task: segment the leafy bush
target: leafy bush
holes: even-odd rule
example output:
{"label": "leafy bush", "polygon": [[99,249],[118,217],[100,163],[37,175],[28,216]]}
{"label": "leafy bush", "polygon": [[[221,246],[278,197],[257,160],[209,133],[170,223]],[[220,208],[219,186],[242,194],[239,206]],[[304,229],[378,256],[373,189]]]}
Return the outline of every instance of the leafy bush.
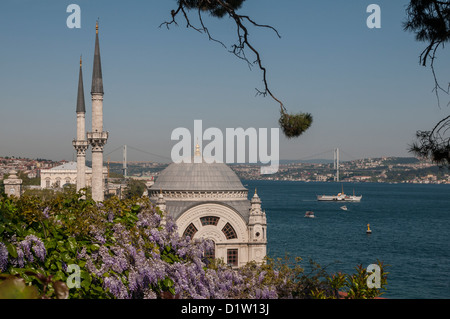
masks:
{"label": "leafy bush", "polygon": [[[195,240],[179,236],[175,222],[161,213],[146,197],[120,200],[115,196],[97,204],[88,195],[86,200],[72,189],[67,189],[44,201],[36,196],[23,195],[20,199],[1,197],[0,205],[0,297],[13,298],[180,298],[337,298],[339,290],[348,287],[348,298],[372,298],[381,294],[381,289],[368,289],[364,285],[367,275],[363,269],[355,275],[330,276],[316,264],[314,274],[306,274],[300,265],[301,259],[269,259],[262,265],[252,262],[237,270],[233,270],[220,260],[209,260],[204,257],[214,244],[206,240]],[[80,269],[79,273],[73,272],[74,267]],[[74,274],[78,274],[78,283]]]}

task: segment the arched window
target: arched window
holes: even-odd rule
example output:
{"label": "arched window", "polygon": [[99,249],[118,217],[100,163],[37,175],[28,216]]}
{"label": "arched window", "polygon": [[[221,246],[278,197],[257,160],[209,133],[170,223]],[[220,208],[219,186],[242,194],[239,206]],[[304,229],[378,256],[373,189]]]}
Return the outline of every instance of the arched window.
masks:
{"label": "arched window", "polygon": [[202,226],[213,225],[213,226],[217,226],[218,222],[220,218],[215,216],[207,216],[200,218],[200,219]]}
{"label": "arched window", "polygon": [[237,238],[236,232],[235,231],[233,227],[228,223],[223,227],[222,231],[225,235],[227,239],[233,239]]}
{"label": "arched window", "polygon": [[51,187],[51,183],[50,178],[46,178],[45,183],[46,181],[46,188],[50,188]]}
{"label": "arched window", "polygon": [[192,239],[196,232],[198,231],[196,227],[191,223],[186,229],[183,234],[184,237],[188,236]]}

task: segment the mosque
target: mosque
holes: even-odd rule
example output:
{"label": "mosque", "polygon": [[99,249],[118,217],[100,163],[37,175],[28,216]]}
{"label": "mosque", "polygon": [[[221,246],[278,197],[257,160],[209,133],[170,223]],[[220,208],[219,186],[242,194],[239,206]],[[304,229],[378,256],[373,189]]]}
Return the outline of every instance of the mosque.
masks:
{"label": "mosque", "polygon": [[197,144],[194,156],[200,158],[189,163],[172,163],[166,169],[162,171],[149,191],[150,200],[175,220],[179,231],[181,235],[193,238],[206,238],[214,241],[215,249],[211,257],[222,259],[229,265],[233,267],[239,267],[244,265],[249,261],[263,262],[266,255],[267,235],[267,225],[265,212],[261,208],[261,200],[257,194],[256,189],[252,200],[248,201],[248,190],[244,187],[236,174],[224,163],[208,163],[202,159],[199,147]]}
{"label": "mosque", "polygon": [[[197,144],[194,155],[197,159],[188,163],[173,163],[160,173],[154,184],[148,191],[149,199],[169,216],[173,218],[177,224],[180,235],[192,238],[206,238],[214,241],[216,247],[209,257],[221,258],[232,267],[239,267],[244,265],[249,261],[263,262],[266,255],[267,237],[267,225],[265,212],[261,209],[261,200],[256,191],[250,201],[248,197],[248,191],[242,184],[239,178],[226,164],[217,162],[209,163],[203,160],[200,148]],[[97,22],[94,60],[91,91],[92,101],[92,131],[85,133],[85,110],[81,61],[80,65],[76,114],[77,112],[77,138],[72,142],[77,152],[76,175],[77,190],[87,186],[86,173],[89,173],[89,183],[92,187],[92,198],[96,201],[103,201],[104,193],[103,148],[108,138],[108,132],[103,131],[103,87],[98,30]],[[85,164],[86,158],[86,151],[90,145],[92,152],[92,169],[87,169]]]}

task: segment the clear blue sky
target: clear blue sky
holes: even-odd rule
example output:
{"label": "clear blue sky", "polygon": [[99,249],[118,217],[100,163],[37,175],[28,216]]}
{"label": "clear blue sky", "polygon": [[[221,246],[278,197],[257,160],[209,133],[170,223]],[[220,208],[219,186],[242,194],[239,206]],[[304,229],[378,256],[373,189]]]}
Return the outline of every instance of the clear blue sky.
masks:
{"label": "clear blue sky", "polygon": [[[40,0],[2,0],[0,4],[0,156],[16,156],[71,160],[74,153],[71,140],[76,136],[76,101],[79,55],[83,54],[83,66],[88,130],[90,126],[90,91],[96,19],[100,17],[100,42],[104,87],[104,127],[110,134],[105,154],[124,144],[168,157],[175,142],[170,140],[172,129],[184,127],[193,130],[194,119],[203,119],[203,127],[244,127],[267,128],[278,127],[279,107],[270,97],[255,97],[255,87],[262,88],[261,73],[257,68],[249,69],[246,64],[203,35],[187,28],[179,16],[179,27],[159,28],[160,23],[170,18],[170,10],[176,8],[176,1]],[[280,159],[300,159],[340,147],[342,159],[388,156],[410,156],[407,150],[418,129],[429,129],[448,112],[448,107],[438,108],[432,89],[433,81],[430,70],[419,66],[418,57],[425,44],[415,42],[413,35],[402,30],[407,0],[347,0],[343,1],[247,0],[240,11],[262,24],[271,24],[281,33],[281,40],[269,29],[250,29],[251,40],[261,53],[272,90],[291,112],[306,111],[314,116],[314,124],[302,137],[295,139],[280,138]],[[235,41],[235,28],[230,18],[219,20],[205,19],[212,34],[230,47]],[[381,6],[382,29],[368,29],[366,8],[372,2]],[[66,26],[67,6],[73,2],[81,7],[81,29],[70,29]],[[441,51],[438,67],[445,83],[449,67],[449,51]],[[161,160],[129,149],[128,160]],[[111,160],[121,160],[121,151],[110,153]],[[331,152],[318,157],[333,158]]]}

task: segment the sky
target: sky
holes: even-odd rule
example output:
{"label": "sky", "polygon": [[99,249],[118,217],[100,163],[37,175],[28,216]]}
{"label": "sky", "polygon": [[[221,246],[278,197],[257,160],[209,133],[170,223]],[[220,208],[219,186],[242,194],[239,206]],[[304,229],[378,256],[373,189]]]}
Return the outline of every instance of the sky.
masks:
{"label": "sky", "polygon": [[[251,68],[228,51],[236,40],[236,27],[230,18],[217,19],[205,17],[205,21],[212,35],[226,44],[226,48],[186,26],[181,16],[177,17],[178,26],[160,27],[161,23],[170,19],[170,11],[176,8],[176,1],[46,0],[1,0],[0,8],[0,156],[9,156],[69,160],[77,157],[71,142],[76,135],[76,105],[79,59],[82,54],[88,130],[91,124],[90,90],[95,38],[95,23],[98,18],[104,89],[104,129],[110,133],[104,154],[113,161],[122,160],[121,145],[128,145],[128,161],[166,161],[177,141],[170,140],[172,131],[181,127],[194,131],[194,120],[202,120],[203,128],[278,128],[279,105],[269,97],[256,96],[256,88],[262,89],[262,72],[256,67]],[[341,160],[388,156],[413,156],[408,151],[417,130],[429,130],[450,111],[445,105],[439,108],[433,91],[433,79],[430,69],[419,66],[419,55],[426,44],[416,42],[413,34],[403,31],[402,23],[405,19],[406,0],[348,0],[342,1],[246,0],[238,13],[248,15],[261,24],[269,24],[279,31],[281,39],[270,29],[249,27],[250,39],[261,55],[271,90],[284,104],[289,112],[309,112],[315,119],[310,129],[298,138],[288,139],[280,134],[280,159],[333,158],[333,149],[340,148]],[[367,25],[367,7],[374,2],[381,7],[381,29],[370,29]],[[71,13],[65,11],[70,4],[78,4],[81,10],[81,28],[68,28],[66,21]],[[445,82],[450,66],[449,51],[442,50],[437,61],[438,77]],[[191,21],[198,24],[194,13]]]}

